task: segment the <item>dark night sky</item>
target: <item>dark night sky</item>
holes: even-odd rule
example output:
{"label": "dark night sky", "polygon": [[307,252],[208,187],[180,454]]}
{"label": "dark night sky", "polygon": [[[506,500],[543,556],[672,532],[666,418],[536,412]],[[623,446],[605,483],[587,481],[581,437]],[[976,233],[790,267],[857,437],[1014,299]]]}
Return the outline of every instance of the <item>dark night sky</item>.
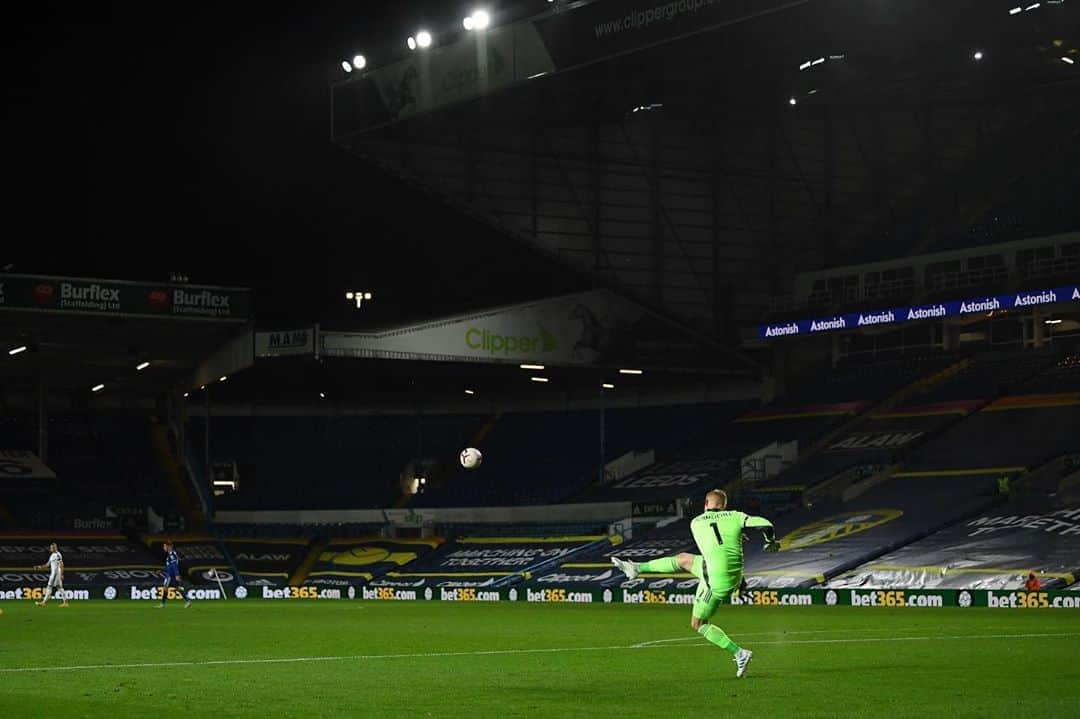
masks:
{"label": "dark night sky", "polygon": [[[6,23],[7,227],[0,265],[14,262],[15,271],[155,279],[179,270],[200,281],[253,285],[260,289],[259,306],[265,319],[290,314],[315,320],[347,317],[339,297],[342,287],[373,287],[389,300],[380,314],[438,314],[502,294],[497,281],[449,281],[469,263],[446,261],[494,249],[512,253],[510,242],[435,205],[335,148],[329,141],[329,84],[340,75],[338,60],[361,49],[376,63],[421,23],[437,28],[463,13],[456,2],[366,0],[362,2],[264,4],[232,2],[208,7],[126,3],[71,12],[54,7],[28,10],[21,20]],[[540,272],[529,290],[540,295],[553,288]],[[442,274],[443,282],[429,282],[432,273]]]}

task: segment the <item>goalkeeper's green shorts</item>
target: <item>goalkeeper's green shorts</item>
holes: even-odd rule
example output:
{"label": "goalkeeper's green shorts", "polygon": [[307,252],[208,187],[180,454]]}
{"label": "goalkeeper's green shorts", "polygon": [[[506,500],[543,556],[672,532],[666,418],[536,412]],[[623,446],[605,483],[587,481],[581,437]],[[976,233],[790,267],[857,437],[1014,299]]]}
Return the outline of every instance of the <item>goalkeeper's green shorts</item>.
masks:
{"label": "goalkeeper's green shorts", "polygon": [[734,574],[728,573],[723,573],[718,576],[711,572],[706,576],[704,561],[700,555],[695,555],[692,567],[692,574],[699,580],[692,611],[694,617],[707,622],[721,605],[730,603],[732,597],[742,584],[742,573],[738,572]]}

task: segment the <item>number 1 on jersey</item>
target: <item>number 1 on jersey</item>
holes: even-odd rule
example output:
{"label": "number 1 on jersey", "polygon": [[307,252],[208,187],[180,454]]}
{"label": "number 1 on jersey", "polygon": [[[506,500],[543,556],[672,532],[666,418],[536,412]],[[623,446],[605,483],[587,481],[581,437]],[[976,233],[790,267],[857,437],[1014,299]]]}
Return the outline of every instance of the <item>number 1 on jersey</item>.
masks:
{"label": "number 1 on jersey", "polygon": [[716,522],[709,524],[713,530],[714,534],[719,545],[723,545],[723,539]]}

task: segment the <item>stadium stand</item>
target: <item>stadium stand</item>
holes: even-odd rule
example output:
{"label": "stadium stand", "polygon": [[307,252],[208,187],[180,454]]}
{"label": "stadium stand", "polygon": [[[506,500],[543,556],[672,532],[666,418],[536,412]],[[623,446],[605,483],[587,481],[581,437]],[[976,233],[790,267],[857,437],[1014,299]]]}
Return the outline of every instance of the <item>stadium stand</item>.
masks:
{"label": "stadium stand", "polygon": [[1003,507],[992,513],[982,514],[894,551],[872,562],[830,580],[825,586],[832,588],[997,589],[1021,589],[1030,571],[1036,573],[1043,589],[1059,589],[1071,584],[1080,573],[1080,509],[1075,506],[1036,514],[1016,515],[1011,507]]}
{"label": "stadium stand", "polygon": [[465,537],[447,541],[433,551],[427,553],[397,570],[385,572],[381,577],[371,581],[371,586],[405,586],[417,588],[464,587],[492,587],[557,564],[565,558],[601,546],[610,546],[612,540],[606,535],[598,535],[530,537]]}
{"label": "stadium stand", "polygon": [[140,583],[151,584],[163,578],[163,558],[143,545],[115,532],[18,532],[0,534],[0,561],[2,573],[0,587],[6,588],[45,584],[49,573],[31,568],[42,563],[49,557],[49,544],[55,540],[65,560],[65,585],[70,588],[131,584]]}
{"label": "stadium stand", "polygon": [[911,398],[910,403],[929,404],[936,402],[962,400],[990,400],[1002,395],[1013,393],[1054,365],[1060,359],[1060,353],[1054,346],[1041,350],[1016,350],[994,351],[978,354],[960,366],[959,370],[944,381],[928,387],[926,391]]}
{"label": "stadium stand", "polygon": [[556,585],[576,588],[619,587],[629,588],[641,586],[653,589],[675,585],[679,588],[687,588],[696,583],[688,574],[669,575],[652,575],[628,582],[625,576],[612,565],[610,557],[615,556],[632,561],[642,561],[687,551],[696,552],[690,533],[688,519],[670,521],[629,541],[596,546],[576,554],[567,561],[535,573],[525,581],[525,585],[537,588]]}
{"label": "stadium stand", "polygon": [[[242,479],[240,492],[219,502],[219,508],[263,509],[391,506],[400,500],[399,478],[414,458],[434,458],[438,467],[421,494],[408,503],[415,507],[493,506],[557,503],[595,480],[599,470],[600,419],[598,411],[507,413],[497,417],[428,414],[419,419],[408,415],[320,418],[278,417],[226,417],[212,419],[212,455],[236,459]],[[606,454],[611,459],[632,451],[654,450],[663,453],[693,437],[707,436],[732,418],[745,404],[699,405],[606,410],[604,419]],[[458,466],[457,455],[463,446],[480,445],[485,455],[483,472],[467,472]],[[202,420],[192,420],[195,446],[202,442]]]}
{"label": "stadium stand", "polygon": [[369,583],[408,566],[422,559],[441,545],[443,540],[439,538],[415,539],[401,539],[374,538],[352,539],[341,538],[330,541],[322,548],[311,568],[304,578],[307,583],[319,586],[345,586],[353,584]]}
{"label": "stadium stand", "polygon": [[906,470],[924,473],[940,472],[944,473],[960,470],[1000,471],[1004,468],[1014,472],[1037,467],[1056,456],[1073,449],[1076,444],[1076,427],[1080,426],[1080,395],[1073,393],[1055,395],[1018,395],[997,400],[916,450],[906,462]]}
{"label": "stadium stand", "polygon": [[[179,517],[180,508],[174,488],[167,480],[161,459],[155,451],[151,438],[151,423],[148,417],[138,413],[95,413],[59,414],[48,418],[49,446],[48,466],[56,473],[56,480],[38,484],[21,496],[9,493],[3,500],[9,511],[6,518],[0,514],[0,526],[23,529],[73,528],[75,518],[104,517],[108,507],[121,513],[137,511],[145,515],[147,506],[162,516]],[[36,420],[20,416],[0,417],[0,446],[7,448],[36,447]]]}
{"label": "stadium stand", "polygon": [[754,545],[747,548],[747,582],[754,587],[810,587],[987,508],[1000,499],[991,493],[988,477],[955,477],[945,482],[937,477],[894,477],[874,486],[847,502],[825,502],[790,513],[777,520],[777,535],[781,540],[782,552],[770,555]]}

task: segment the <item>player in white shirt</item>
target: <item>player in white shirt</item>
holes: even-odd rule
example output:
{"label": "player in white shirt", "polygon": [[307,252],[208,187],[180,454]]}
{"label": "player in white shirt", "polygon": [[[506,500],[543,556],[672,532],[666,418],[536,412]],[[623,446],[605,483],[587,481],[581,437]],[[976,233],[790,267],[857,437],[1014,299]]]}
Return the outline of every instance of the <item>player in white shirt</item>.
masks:
{"label": "player in white shirt", "polygon": [[35,565],[34,570],[41,570],[47,568],[51,571],[43,600],[36,603],[39,606],[44,606],[50,597],[55,591],[59,592],[63,607],[69,606],[63,591],[63,581],[64,565],[62,556],[56,543],[52,543],[49,547],[51,553],[47,564]]}

